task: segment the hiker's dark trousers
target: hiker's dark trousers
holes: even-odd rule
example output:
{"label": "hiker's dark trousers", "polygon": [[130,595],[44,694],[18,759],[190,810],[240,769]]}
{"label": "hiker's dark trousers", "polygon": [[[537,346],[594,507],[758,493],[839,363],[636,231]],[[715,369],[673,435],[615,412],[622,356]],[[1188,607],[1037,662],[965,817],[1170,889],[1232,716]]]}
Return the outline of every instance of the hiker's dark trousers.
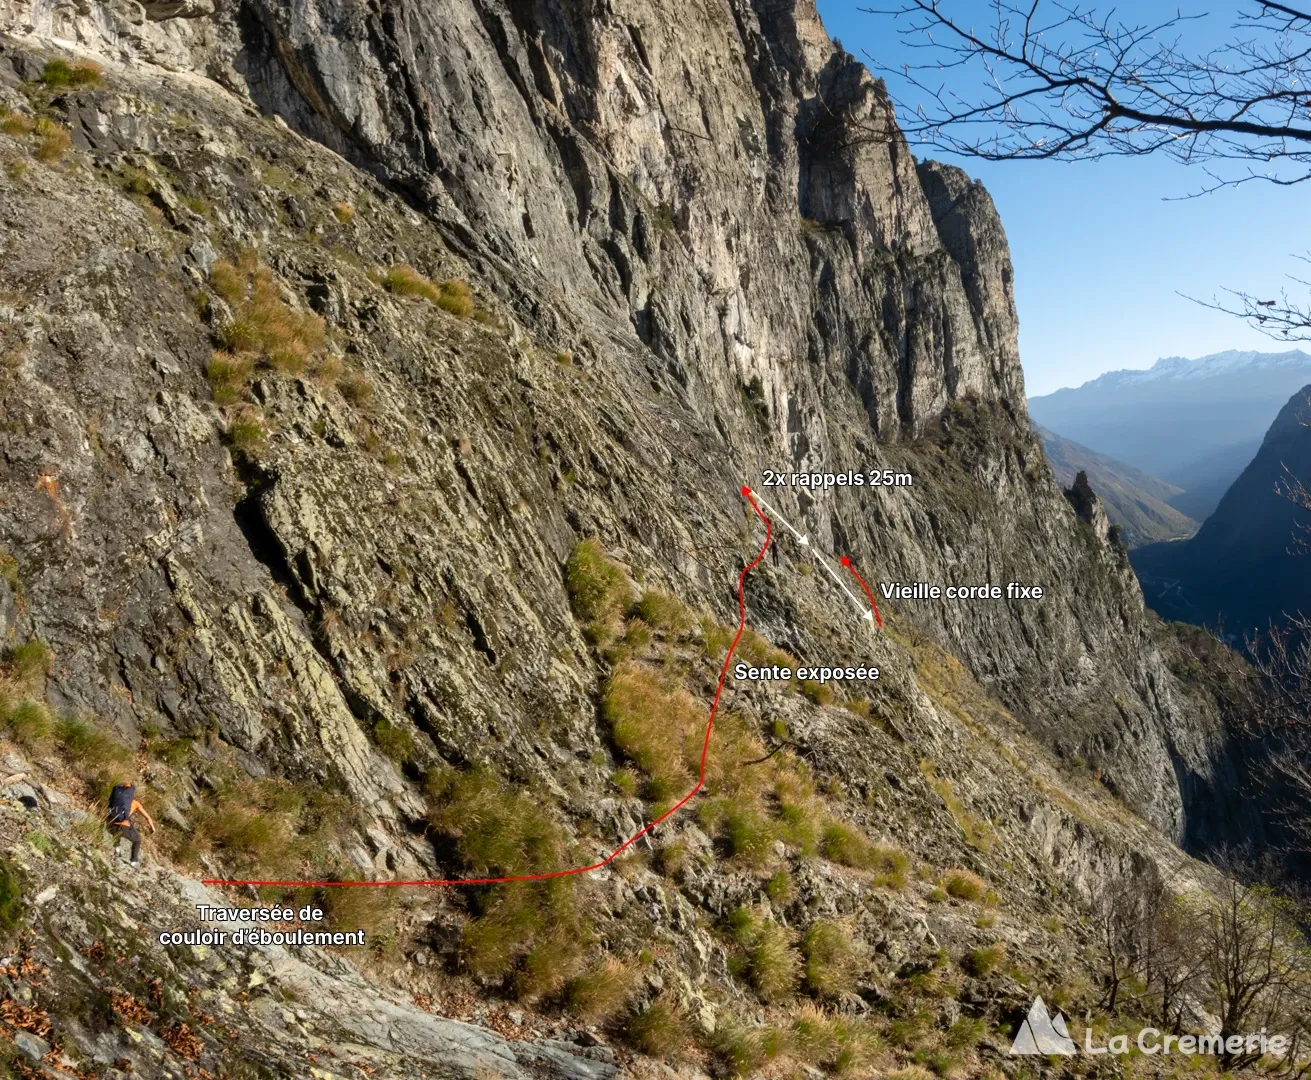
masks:
{"label": "hiker's dark trousers", "polygon": [[120,824],[111,826],[112,833],[115,841],[114,846],[116,851],[120,840],[127,839],[131,844],[131,860],[134,862],[138,861],[141,843],[141,837],[139,831],[131,824]]}

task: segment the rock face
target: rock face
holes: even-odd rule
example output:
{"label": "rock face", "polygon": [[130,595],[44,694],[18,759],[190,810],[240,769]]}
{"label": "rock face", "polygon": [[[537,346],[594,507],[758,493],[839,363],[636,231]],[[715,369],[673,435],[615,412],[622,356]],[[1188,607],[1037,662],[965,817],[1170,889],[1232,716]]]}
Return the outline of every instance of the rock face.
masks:
{"label": "rock face", "polygon": [[[768,659],[773,644],[809,664],[877,664],[881,678],[858,695],[729,681],[721,715],[742,781],[783,769],[756,808],[772,841],[744,853],[707,798],[582,885],[597,952],[649,966],[632,1008],[670,1007],[712,1034],[719,1015],[746,1015],[731,913],[749,907],[800,931],[822,918],[854,927],[859,1000],[887,1004],[908,974],[993,942],[988,918],[936,896],[939,868],[972,867],[999,893],[1007,949],[1055,981],[1087,942],[1044,938],[1056,895],[1070,921],[1101,882],[1258,829],[1211,683],[1186,678],[1200,658],[1145,613],[1133,574],[1093,509],[1082,520],[1053,479],[1025,414],[1009,256],[992,201],[958,169],[912,161],[880,84],[828,40],[808,0],[703,5],[478,3],[31,4],[0,0],[0,506],[0,613],[8,644],[39,637],[55,654],[28,653],[23,674],[62,715],[94,716],[128,746],[164,802],[179,860],[230,878],[260,844],[239,830],[247,795],[274,821],[300,814],[285,841],[294,873],[315,857],[340,879],[416,880],[475,875],[463,839],[477,828],[439,816],[454,778],[503,777],[500,802],[546,816],[529,847],[600,860],[653,816],[665,795],[631,741],[708,708],[738,613],[738,576],[765,536],[740,492],[745,482],[835,559],[847,555],[871,583],[1042,586],[1042,600],[884,601],[881,634],[785,534],[779,560],[749,574],[744,649]],[[488,927],[502,895],[423,889],[406,910],[408,963],[395,983],[419,994],[432,957],[466,992],[563,1005],[564,976],[535,988],[527,957],[472,973],[463,926]],[[652,605],[589,612],[570,564],[585,539],[600,569]],[[605,695],[630,670],[645,674],[652,706],[625,735]],[[765,473],[888,473],[897,483],[860,487],[768,487]],[[969,975],[987,1031],[1027,992]],[[62,760],[90,772],[96,742],[65,718]],[[785,829],[780,800],[792,789],[828,836]],[[861,835],[907,848],[900,870],[879,878]],[[45,66],[87,53],[105,70]],[[18,659],[1,653],[0,681],[18,679]],[[487,1062],[460,1060],[447,1073],[470,1076]],[[530,1051],[487,1044],[522,1066]],[[46,752],[46,735],[9,729]]]}
{"label": "rock face", "polygon": [[[1176,694],[1151,642],[1136,585],[1114,550],[1084,542],[1026,424],[1010,265],[1003,231],[988,195],[956,168],[912,161],[881,85],[827,39],[812,4],[727,2],[690,13],[649,4],[398,3],[381,13],[342,3],[186,5],[58,7],[10,2],[0,6],[0,28],[75,41],[106,56],[205,73],[407,196],[536,340],[574,356],[618,400],[584,418],[546,404],[531,380],[504,369],[482,412],[460,397],[461,372],[442,375],[440,399],[411,374],[393,391],[430,424],[422,469],[452,470],[456,491],[442,512],[476,520],[491,500],[534,508],[529,560],[538,576],[519,599],[518,633],[495,626],[509,598],[482,592],[472,568],[518,561],[508,536],[487,534],[465,568],[415,544],[437,590],[455,597],[487,643],[500,631],[519,639],[483,651],[491,664],[528,665],[565,712],[584,701],[528,661],[537,632],[565,617],[554,568],[577,532],[596,532],[614,546],[641,545],[660,566],[714,592],[719,537],[736,536],[736,487],[770,467],[793,472],[904,467],[916,486],[891,492],[782,492],[780,508],[883,580],[1040,583],[1048,592],[1042,604],[910,606],[904,615],[934,630],[1048,742],[1095,759],[1129,800],[1172,836],[1188,833],[1178,776],[1207,791],[1223,730]],[[323,661],[272,596],[238,617],[229,598],[261,587],[249,550],[283,576],[311,622],[326,608],[364,604],[370,569],[401,533],[363,535],[350,513],[385,492],[359,492],[314,451],[265,471],[241,501],[242,537],[215,492],[224,466],[204,445],[205,415],[166,383],[194,378],[204,345],[194,335],[184,358],[155,339],[126,345],[109,324],[69,310],[79,348],[130,349],[151,360],[111,366],[153,405],[188,464],[125,606],[153,629],[121,648],[120,677],[172,684],[159,700],[205,703],[252,753],[266,733],[241,654],[255,638],[295,654],[287,721],[308,708],[362,800],[396,802],[395,786],[370,769],[347,710],[387,716],[384,673],[354,657]],[[110,107],[70,102],[79,142],[105,156],[154,150],[166,138],[159,122],[120,99]],[[91,528],[98,465],[85,458],[62,446],[63,485],[74,494],[84,593],[123,585],[98,564],[119,546]],[[276,192],[261,221],[250,207],[223,223],[224,238],[191,221],[191,261],[203,271],[224,243],[279,243],[271,220],[305,221],[303,194]],[[374,333],[371,309],[320,253],[276,267],[308,283],[322,311],[347,333]],[[524,470],[497,430],[516,399],[526,442],[568,448],[579,490],[563,498]],[[211,655],[188,688],[161,678],[155,629],[177,620],[198,627]],[[123,441],[129,468],[158,475],[139,408],[130,418],[108,404],[96,411]],[[235,163],[203,160],[221,134],[175,160],[221,200],[242,187]],[[45,405],[76,421],[90,392],[70,369],[64,398]],[[422,347],[383,313],[383,357]],[[475,465],[445,448],[467,412]],[[446,705],[410,705],[437,732],[447,731]],[[373,238],[382,263],[402,253],[401,238]],[[43,464],[36,446],[23,453],[18,485]],[[145,515],[116,505],[107,531]],[[599,424],[614,458],[580,435]],[[313,397],[303,405],[331,429],[336,420]],[[180,294],[169,318],[188,316]],[[127,505],[152,505],[144,488]]]}

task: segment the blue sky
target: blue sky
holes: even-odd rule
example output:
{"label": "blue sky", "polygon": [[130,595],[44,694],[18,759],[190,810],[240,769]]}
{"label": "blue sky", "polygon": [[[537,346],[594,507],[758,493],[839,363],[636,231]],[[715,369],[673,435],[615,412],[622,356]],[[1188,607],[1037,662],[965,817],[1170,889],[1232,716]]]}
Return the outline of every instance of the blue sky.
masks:
{"label": "blue sky", "polygon": [[[1208,299],[1228,287],[1274,297],[1283,286],[1299,295],[1287,275],[1311,276],[1295,257],[1311,250],[1311,186],[1285,188],[1255,183],[1190,200],[1166,201],[1204,186],[1205,175],[1159,157],[1076,163],[955,161],[986,185],[1001,213],[1015,266],[1021,354],[1030,396],[1081,383],[1109,369],[1149,367],[1163,355],[1199,356],[1231,348],[1279,351],[1286,348],[1231,317],[1204,309],[1179,293]],[[892,67],[907,57],[889,18],[860,12],[871,0],[818,0],[827,29],[862,60],[866,52]],[[1227,34],[1240,0],[1217,0],[1210,6],[1137,0],[1119,11],[1132,11],[1134,21],[1182,13],[1216,12],[1216,17],[1190,29],[1191,39],[1215,45]],[[945,0],[944,9],[978,26],[988,23],[988,0]],[[895,95],[911,103],[918,100],[914,92],[888,78]],[[917,156],[952,160],[945,155],[916,149]]]}

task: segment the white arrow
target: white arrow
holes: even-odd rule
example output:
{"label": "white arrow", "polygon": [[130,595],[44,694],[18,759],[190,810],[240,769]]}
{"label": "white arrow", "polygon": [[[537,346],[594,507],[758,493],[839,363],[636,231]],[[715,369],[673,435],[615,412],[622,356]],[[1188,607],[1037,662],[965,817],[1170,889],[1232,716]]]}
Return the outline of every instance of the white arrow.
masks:
{"label": "white arrow", "polygon": [[803,547],[810,551],[862,614],[861,619],[872,624],[874,620],[874,613],[851,592],[817,549],[810,545],[807,537],[798,531],[773,507],[752,488],[751,493],[759,504],[770,512],[774,518],[792,533]]}
{"label": "white arrow", "polygon": [[803,534],[799,532],[789,523],[784,519],[780,513],[763,499],[759,494],[753,490],[753,494],[758,502],[772,513],[776,519],[782,524],[795,536],[803,547],[809,547],[809,542],[807,537]]}
{"label": "white arrow", "polygon": [[854,595],[822,556],[815,552],[816,558],[842,590],[851,600],[858,610],[864,611],[861,619],[873,621],[873,612]]}

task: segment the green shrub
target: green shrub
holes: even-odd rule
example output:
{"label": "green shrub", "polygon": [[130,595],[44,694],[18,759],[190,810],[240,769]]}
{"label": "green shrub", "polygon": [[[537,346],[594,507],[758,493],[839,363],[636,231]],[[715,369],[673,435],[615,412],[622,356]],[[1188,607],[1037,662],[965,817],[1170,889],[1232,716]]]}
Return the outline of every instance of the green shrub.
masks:
{"label": "green shrub", "polygon": [[51,88],[83,87],[99,83],[103,76],[103,68],[89,60],[78,60],[71,63],[65,60],[57,58],[47,62],[39,79],[42,84]]}
{"label": "green shrub", "polygon": [[818,997],[834,999],[854,992],[857,970],[857,964],[849,933],[840,923],[819,919],[808,928],[802,940],[802,951],[805,958],[805,982],[808,989]]}
{"label": "green shrub", "polygon": [[820,850],[824,857],[846,866],[863,869],[869,867],[873,860],[873,847],[865,835],[853,826],[839,820],[830,820],[823,828]]}
{"label": "green shrub", "polygon": [[667,992],[654,999],[645,1011],[630,1018],[625,1027],[625,1037],[635,1048],[653,1057],[670,1058],[679,1055],[686,1046],[691,1036],[690,1028],[675,998]]}
{"label": "green shrub", "polygon": [[685,607],[679,599],[671,594],[655,590],[646,590],[633,606],[633,613],[639,617],[648,625],[658,630],[668,632],[681,632],[688,627],[688,617]]}
{"label": "green shrub", "polygon": [[608,1022],[623,1012],[638,988],[639,975],[636,970],[613,957],[608,957],[571,981],[566,990],[566,1002],[569,1010],[585,1023],[596,1024]]}
{"label": "green shrub", "polygon": [[629,586],[623,571],[607,557],[596,539],[581,541],[574,548],[565,567],[565,582],[575,615],[586,622],[606,622],[616,617],[629,602]]}
{"label": "green shrub", "polygon": [[709,657],[718,661],[727,651],[732,642],[735,635],[735,630],[722,626],[709,617],[701,616],[700,625],[704,650]]}
{"label": "green shrub", "polygon": [[416,744],[410,732],[394,725],[386,719],[379,719],[373,727],[373,738],[375,743],[385,756],[401,764],[413,761],[416,755]]}
{"label": "green shrub", "polygon": [[969,974],[976,977],[983,977],[989,974],[999,966],[1004,958],[1005,952],[1004,944],[997,943],[990,946],[973,949],[962,958],[961,966]]}
{"label": "green shrub", "polygon": [[943,875],[940,885],[949,896],[970,902],[977,902],[987,895],[987,887],[984,881],[976,875],[964,869],[951,869]]}
{"label": "green shrub", "polygon": [[54,659],[53,653],[45,643],[36,638],[31,638],[25,643],[11,647],[4,654],[0,666],[6,676],[21,685],[31,686],[43,681],[48,674]]}

